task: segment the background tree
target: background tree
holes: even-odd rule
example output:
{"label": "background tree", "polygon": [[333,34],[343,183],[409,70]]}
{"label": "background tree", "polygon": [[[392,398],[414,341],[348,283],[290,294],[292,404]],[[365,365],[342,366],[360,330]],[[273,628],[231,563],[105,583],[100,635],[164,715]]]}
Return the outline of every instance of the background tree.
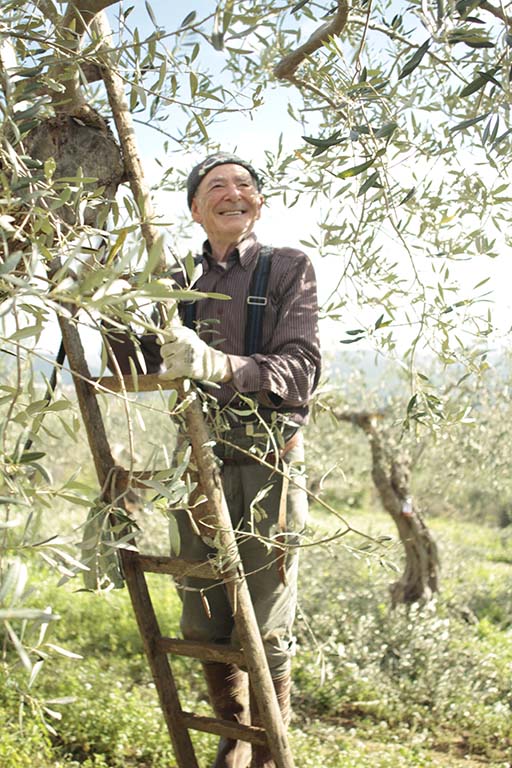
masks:
{"label": "background tree", "polygon": [[392,605],[410,604],[430,598],[439,588],[439,562],[437,546],[427,526],[424,518],[412,493],[410,473],[410,461],[396,446],[379,423],[382,419],[382,414],[363,411],[349,411],[333,410],[334,417],[340,422],[349,422],[363,430],[369,441],[372,463],[372,478],[384,508],[391,516],[396,526],[405,554],[405,569],[401,578],[390,586]]}

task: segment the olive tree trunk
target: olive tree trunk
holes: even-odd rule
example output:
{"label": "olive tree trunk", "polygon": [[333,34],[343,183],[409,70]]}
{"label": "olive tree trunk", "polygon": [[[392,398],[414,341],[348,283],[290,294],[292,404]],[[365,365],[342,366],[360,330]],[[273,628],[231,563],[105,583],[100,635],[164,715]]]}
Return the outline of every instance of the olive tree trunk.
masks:
{"label": "olive tree trunk", "polygon": [[372,478],[384,508],[391,516],[396,526],[405,554],[405,567],[402,576],[390,586],[392,607],[402,604],[410,604],[428,599],[439,590],[439,573],[440,567],[437,546],[421,514],[410,490],[408,464],[389,445],[378,425],[379,416],[375,413],[334,411],[337,420],[353,423],[364,431],[369,440],[372,459]]}

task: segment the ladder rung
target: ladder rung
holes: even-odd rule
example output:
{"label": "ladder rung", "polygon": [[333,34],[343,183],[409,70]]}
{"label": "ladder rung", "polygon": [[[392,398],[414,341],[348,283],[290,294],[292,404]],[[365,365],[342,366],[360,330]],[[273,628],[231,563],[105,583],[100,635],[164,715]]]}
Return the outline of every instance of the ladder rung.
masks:
{"label": "ladder rung", "polygon": [[182,712],[183,720],[187,728],[202,731],[237,740],[245,741],[259,745],[264,746],[268,743],[264,729],[254,726],[238,724],[234,722],[194,714],[187,712]]}
{"label": "ladder rung", "polygon": [[205,661],[212,661],[235,664],[239,666],[244,666],[245,662],[244,656],[241,651],[230,646],[200,641],[194,641],[175,638],[161,637],[156,640],[155,645],[157,651],[195,658]]}
{"label": "ladder rung", "polygon": [[168,574],[178,578],[181,578],[186,576],[193,577],[219,580],[219,575],[211,564],[206,561],[197,561],[187,560],[177,557],[145,555],[139,553],[137,556],[138,563],[142,571],[146,572]]}
{"label": "ladder rung", "polygon": [[176,389],[176,380],[165,378],[159,374],[141,374],[137,376],[125,375],[121,379],[116,376],[92,377],[93,388],[98,392],[105,390],[112,392],[121,392],[125,390],[128,392],[142,392],[172,389]]}

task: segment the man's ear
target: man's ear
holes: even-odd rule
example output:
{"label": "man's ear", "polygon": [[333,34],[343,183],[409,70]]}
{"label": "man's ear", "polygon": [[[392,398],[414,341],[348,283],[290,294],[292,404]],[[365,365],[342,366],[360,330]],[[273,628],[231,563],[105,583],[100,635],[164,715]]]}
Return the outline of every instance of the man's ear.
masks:
{"label": "man's ear", "polygon": [[192,201],[191,206],[191,213],[193,220],[197,223],[201,224],[201,217],[197,203],[195,197]]}

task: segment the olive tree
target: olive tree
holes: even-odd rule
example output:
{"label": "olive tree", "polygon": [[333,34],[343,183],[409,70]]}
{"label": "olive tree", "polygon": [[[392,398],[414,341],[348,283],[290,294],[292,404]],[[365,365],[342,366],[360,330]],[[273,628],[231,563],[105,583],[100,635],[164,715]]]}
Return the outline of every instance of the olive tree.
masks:
{"label": "olive tree", "polygon": [[[451,416],[449,405],[422,369],[420,352],[432,349],[446,366],[463,365],[464,375],[478,373],[493,324],[492,315],[478,308],[487,288],[478,280],[458,286],[460,261],[478,264],[509,244],[505,223],[509,201],[506,177],[509,156],[510,44],[508,6],[468,0],[433,4],[377,2],[213,2],[204,17],[191,10],[170,30],[147,3],[148,32],[131,26],[131,9],[103,0],[61,5],[45,0],[32,3],[6,0],[0,25],[1,193],[0,232],[2,343],[9,365],[2,397],[2,476],[5,531],[12,535],[12,508],[43,503],[71,490],[52,488],[43,450],[30,450],[49,407],[62,412],[62,427],[75,437],[78,426],[65,396],[50,402],[37,389],[30,368],[39,337],[51,318],[99,326],[102,320],[127,321],[137,301],[177,298],[167,283],[152,279],[152,272],[172,262],[172,254],[153,228],[160,223],[151,208],[149,190],[137,184],[137,168],[128,161],[133,132],[122,133],[107,94],[113,70],[129,100],[125,108],[165,137],[160,187],[172,187],[182,180],[174,154],[194,147],[215,148],[210,135],[219,118],[259,109],[273,88],[280,88],[283,114],[276,121],[279,137],[266,153],[265,182],[268,195],[281,196],[286,205],[322,202],[323,215],[305,245],[336,265],[332,291],[322,312],[340,321],[344,344],[370,340],[386,353],[398,356],[398,335],[406,328],[403,358],[410,376],[406,423],[433,425]],[[23,593],[23,579],[13,572],[1,598],[13,604]],[[98,14],[108,7],[116,31],[112,38],[98,22]],[[287,119],[300,124],[303,138],[295,145],[287,139]],[[364,323],[347,329],[348,306],[359,307]],[[54,546],[51,557],[64,569],[72,556]],[[221,56],[222,72],[211,72],[211,51]],[[124,279],[126,271],[139,276],[127,289]],[[117,138],[109,123],[116,119]]]}

